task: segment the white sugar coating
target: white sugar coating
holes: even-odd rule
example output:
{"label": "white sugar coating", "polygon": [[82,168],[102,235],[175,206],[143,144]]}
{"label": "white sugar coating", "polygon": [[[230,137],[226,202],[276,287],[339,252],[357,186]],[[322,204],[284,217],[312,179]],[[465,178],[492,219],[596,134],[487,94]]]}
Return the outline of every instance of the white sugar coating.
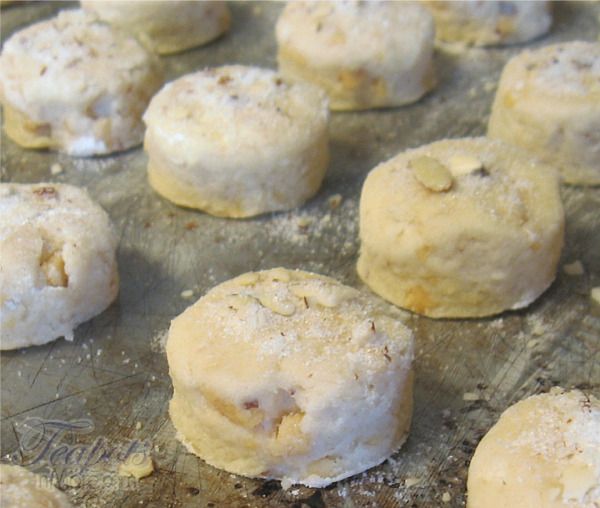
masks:
{"label": "white sugar coating", "polygon": [[[494,314],[510,308],[520,308],[530,303],[549,286],[554,278],[564,236],[564,213],[560,197],[556,171],[509,144],[483,138],[464,138],[440,141],[401,153],[372,170],[364,183],[360,205],[360,228],[361,250],[357,268],[360,276],[373,290],[396,305],[433,317],[470,317]],[[435,167],[446,178],[450,175],[450,186],[438,191],[428,187],[417,171],[422,165]]]}
{"label": "white sugar coating", "polygon": [[[40,131],[50,130],[50,135],[58,147],[74,155],[91,155],[128,147],[141,141],[141,114],[161,81],[158,61],[131,35],[97,20],[80,10],[61,11],[55,18],[34,24],[14,34],[5,42],[0,59],[0,97],[4,105],[37,124]],[[110,127],[116,133],[106,134],[106,119],[111,121]]]}
{"label": "white sugar coating", "polygon": [[579,96],[587,101],[593,96],[600,101],[600,42],[571,41],[567,43],[559,43],[532,50],[525,50],[510,61],[509,65],[520,69],[522,81],[515,80],[511,86],[517,90],[522,89],[524,81],[534,87],[535,93],[541,93],[558,96]]}
{"label": "white sugar coating", "polygon": [[156,137],[169,146],[174,161],[196,162],[199,152],[203,157],[228,155],[230,151],[240,151],[251,157],[257,157],[268,149],[263,145],[270,142],[285,146],[296,144],[304,146],[303,140],[311,136],[306,127],[325,124],[328,119],[327,101],[324,94],[314,86],[306,84],[292,84],[285,80],[274,71],[266,69],[240,66],[224,66],[190,74],[169,83],[153,98],[144,118],[152,137]]}
{"label": "white sugar coating", "polygon": [[[600,400],[576,390],[568,392],[555,387],[550,393],[529,397],[512,406],[503,413],[498,422],[482,440],[476,451],[469,470],[469,506],[476,507],[484,499],[501,499],[517,508],[531,506],[532,498],[547,508],[567,507],[594,508],[600,500]],[[501,505],[492,503],[491,508]]]}
{"label": "white sugar coating", "polygon": [[66,495],[54,487],[49,479],[43,476],[35,474],[22,467],[12,465],[0,464],[0,479],[2,506],[9,508],[71,508],[72,506]]}
{"label": "white sugar coating", "polygon": [[74,327],[104,310],[115,299],[118,289],[118,277],[115,256],[117,240],[109,218],[105,211],[92,201],[84,190],[66,184],[41,183],[32,185],[22,184],[0,184],[0,325],[1,349],[11,349],[45,343],[62,336],[72,341]]}
{"label": "white sugar coating", "polygon": [[166,349],[174,391],[170,414],[180,438],[188,448],[211,464],[238,474],[280,479],[288,484],[299,482],[311,486],[322,486],[364,470],[381,462],[400,446],[406,437],[411,412],[413,335],[397,318],[399,313],[379,300],[325,277],[309,273],[278,268],[261,272],[247,273],[214,288],[172,322]]}

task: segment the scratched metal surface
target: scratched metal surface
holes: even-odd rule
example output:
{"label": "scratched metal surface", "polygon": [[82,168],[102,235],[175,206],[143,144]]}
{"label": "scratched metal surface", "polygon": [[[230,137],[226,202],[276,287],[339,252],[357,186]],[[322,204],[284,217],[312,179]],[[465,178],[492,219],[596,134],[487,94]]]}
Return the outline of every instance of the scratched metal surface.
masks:
{"label": "scratched metal surface", "polygon": [[[581,387],[600,396],[600,314],[589,298],[590,287],[600,285],[600,189],[564,188],[567,217],[567,241],[562,263],[580,259],[587,270],[582,277],[570,277],[561,272],[552,288],[530,308],[491,319],[437,321],[406,314],[407,323],[416,331],[418,346],[414,423],[408,443],[387,464],[323,490],[295,488],[282,492],[277,482],[243,479],[207,466],[177,443],[166,412],[171,389],[160,338],[170,323],[191,301],[181,297],[182,291],[192,289],[197,297],[215,284],[246,271],[282,265],[323,272],[360,288],[354,267],[357,256],[357,201],[363,180],[371,167],[401,150],[441,138],[483,134],[496,81],[504,62],[520,48],[437,52],[436,62],[440,76],[440,87],[416,105],[378,112],[333,114],[331,125],[332,165],[321,193],[301,210],[238,221],[220,219],[177,207],[153,194],[145,179],[146,158],[141,148],[107,158],[79,160],[52,153],[21,150],[2,135],[2,180],[21,182],[57,181],[84,186],[109,212],[120,235],[119,260],[122,287],[118,301],[103,314],[78,328],[74,343],[58,340],[49,345],[1,354],[1,451],[3,459],[24,464],[56,479],[74,502],[82,506],[194,506],[263,507],[464,506],[467,465],[475,445],[503,409],[525,396],[556,385]],[[234,4],[232,33],[205,47],[164,59],[170,78],[204,66],[231,62],[275,66],[273,26],[281,4]],[[532,45],[579,38],[598,39],[599,3],[556,4],[556,22],[551,35]],[[19,27],[48,16],[66,4],[29,2],[2,9],[2,40]],[[116,475],[120,455],[131,445],[150,449],[157,470],[139,483]],[[58,432],[51,422],[43,429],[35,418],[83,425]],[[345,198],[340,208],[330,211],[327,198],[338,192]],[[50,166],[58,161],[64,172],[52,176]],[[76,452],[80,460],[66,460],[67,452]]]}

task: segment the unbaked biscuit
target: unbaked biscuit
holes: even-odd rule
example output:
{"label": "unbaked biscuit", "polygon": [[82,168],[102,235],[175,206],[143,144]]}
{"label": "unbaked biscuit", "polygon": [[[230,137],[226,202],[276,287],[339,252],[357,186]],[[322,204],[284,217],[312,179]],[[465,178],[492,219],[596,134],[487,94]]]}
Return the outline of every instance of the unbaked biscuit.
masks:
{"label": "unbaked biscuit", "polygon": [[600,185],[600,42],[571,41],[525,51],[510,59],[502,73],[493,106],[488,128],[488,136],[501,139],[526,149],[559,168],[566,183]]}
{"label": "unbaked biscuit", "polygon": [[62,12],[55,18],[32,25],[14,34],[5,42],[0,60],[0,97],[4,110],[4,129],[12,140],[26,148],[52,148],[78,157],[111,153],[138,145],[143,139],[143,125],[141,117],[151,97],[163,82],[157,59],[132,36],[99,21],[80,10]]}
{"label": "unbaked biscuit", "polygon": [[137,35],[155,51],[160,54],[175,53],[210,42],[228,30],[230,23],[230,13],[225,1],[203,1],[193,0],[177,1],[113,0],[81,0],[82,7],[108,23],[118,26]]}
{"label": "unbaked biscuit", "polygon": [[108,215],[90,199],[86,192],[70,185],[42,183],[33,185],[23,184],[0,184],[0,349],[4,350],[43,344],[62,336],[69,340],[73,340],[73,331],[76,326],[103,311],[116,297],[118,289],[118,277],[115,257],[116,239]]}
{"label": "unbaked biscuit", "polygon": [[513,405],[502,414],[499,420],[479,443],[469,467],[468,482],[468,508],[499,508],[509,506],[513,508],[594,508],[600,505],[600,401],[577,390],[566,392],[556,388],[547,394],[532,396]]}
{"label": "unbaked biscuit", "polygon": [[476,46],[506,45],[526,42],[547,33],[552,24],[551,3],[547,1],[519,1],[473,0],[451,1],[423,0],[423,4],[429,9],[435,19],[436,38],[445,42],[460,42]]}
{"label": "unbaked biscuit", "polygon": [[243,476],[282,479],[284,486],[296,483],[319,487],[363,471],[382,462],[401,446],[407,437],[412,411],[412,379],[413,335],[397,318],[393,308],[370,296],[321,275],[279,268],[255,273],[247,273],[214,288],[171,323],[166,350],[174,391],[169,413],[180,438],[190,450],[212,465]]}
{"label": "unbaked biscuit", "polygon": [[358,274],[374,292],[397,305],[431,317],[473,317],[489,315],[526,306],[538,297],[554,280],[564,238],[564,217],[556,171],[532,158],[525,152],[502,142],[479,137],[441,141],[402,153],[375,168],[368,176],[363,187],[360,203],[360,229],[361,249],[358,265]]}
{"label": "unbaked biscuit", "polygon": [[330,1],[310,2],[294,1],[287,4],[277,23],[278,60],[280,72],[288,78],[309,81],[323,88],[329,94],[331,110],[352,110],[398,106],[416,101],[435,86],[435,77],[432,61],[434,30],[433,19],[425,8],[412,2],[392,2]]}
{"label": "unbaked biscuit", "polygon": [[272,70],[240,66],[224,66],[187,75],[165,86],[153,99],[144,117],[147,127],[144,145],[149,157],[148,170],[150,184],[160,194],[177,204],[203,210],[213,215],[228,217],[248,217],[267,212],[289,209],[300,205],[317,192],[326,172],[328,161],[328,113],[327,100],[323,92],[313,85],[288,82]]}
{"label": "unbaked biscuit", "polygon": [[3,507],[10,508],[73,508],[66,495],[53,486],[50,480],[40,475],[35,474],[22,467],[12,465],[0,464],[0,485],[1,489],[0,500]]}

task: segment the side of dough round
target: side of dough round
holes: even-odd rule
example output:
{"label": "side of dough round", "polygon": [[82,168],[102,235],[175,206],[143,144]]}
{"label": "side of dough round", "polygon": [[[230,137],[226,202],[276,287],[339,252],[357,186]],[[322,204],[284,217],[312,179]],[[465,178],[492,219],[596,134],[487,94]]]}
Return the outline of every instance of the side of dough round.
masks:
{"label": "side of dough round", "polygon": [[600,502],[600,401],[575,390],[568,393],[554,388],[550,393],[530,397],[519,402],[507,409],[478,445],[469,467],[468,480],[468,508],[498,508],[502,507],[525,508],[535,507],[554,508],[595,508]]}
{"label": "side of dough round", "polygon": [[35,474],[22,467],[4,464],[0,464],[0,482],[2,506],[9,508],[73,508],[65,494],[54,487],[49,480],[41,476]]}
{"label": "side of dough round", "polygon": [[416,101],[434,87],[436,81],[432,61],[434,29],[432,16],[421,5],[411,2],[310,2],[294,1],[287,4],[276,25],[279,72],[291,79],[312,82],[325,90],[330,98],[330,107],[334,110],[355,110],[403,105]]}
{"label": "side of dough round", "polygon": [[319,487],[363,471],[382,462],[401,446],[407,436],[412,413],[412,376],[413,334],[396,319],[394,309],[380,301],[328,278],[314,274],[278,268],[239,276],[214,288],[172,322],[167,343],[167,356],[175,393],[170,405],[170,415],[180,440],[194,453],[212,465],[243,476],[281,479],[285,485],[296,483]]}
{"label": "side of dough round", "polygon": [[488,128],[488,136],[503,140],[526,149],[559,168],[566,183],[600,185],[600,42],[573,41],[525,51],[510,59],[502,73],[493,105]]}
{"label": "side of dough round", "polygon": [[150,184],[160,194],[179,205],[201,209],[213,215],[227,217],[248,217],[267,212],[290,209],[300,205],[317,192],[325,175],[329,159],[327,126],[329,116],[326,97],[322,91],[312,85],[288,82],[272,70],[239,66],[224,66],[187,75],[165,86],[153,99],[144,117],[147,127],[144,145],[149,157],[148,172]]}
{"label": "side of dough round", "polygon": [[4,110],[4,130],[12,140],[27,148],[51,148],[76,156],[87,156],[105,154],[130,148],[141,143],[143,136],[142,115],[150,99],[162,83],[162,74],[158,60],[132,36],[95,19],[81,10],[60,12],[55,18],[34,24],[12,35],[5,43],[0,58],[0,97]]}
{"label": "side of dough round", "polygon": [[488,0],[484,1],[472,0],[452,1],[422,0],[424,5],[429,9],[435,19],[436,35],[437,39],[447,42],[462,42],[470,45],[479,46],[506,45],[526,42],[536,38],[548,32],[552,23],[551,2],[545,1],[504,1]]}
{"label": "side of dough round", "polygon": [[83,9],[95,15],[100,19],[134,33],[158,54],[171,54],[208,43],[227,31],[230,25],[230,13],[225,1],[164,1],[158,0],[152,1],[142,0],[130,1],[110,0],[82,0],[81,4]]}
{"label": "side of dough round", "polygon": [[527,306],[549,287],[554,279],[564,239],[564,217],[556,171],[530,157],[527,153],[502,142],[479,137],[440,141],[404,152],[376,167],[368,176],[363,187],[360,203],[360,230],[361,248],[357,268],[359,276],[373,291],[396,305],[432,317],[479,317]]}
{"label": "side of dough round", "polygon": [[62,336],[72,341],[74,327],[103,311],[116,297],[118,290],[118,277],[115,253],[117,242],[109,217],[82,189],[62,184],[41,183],[37,184],[0,184],[0,348],[4,350],[43,344]]}

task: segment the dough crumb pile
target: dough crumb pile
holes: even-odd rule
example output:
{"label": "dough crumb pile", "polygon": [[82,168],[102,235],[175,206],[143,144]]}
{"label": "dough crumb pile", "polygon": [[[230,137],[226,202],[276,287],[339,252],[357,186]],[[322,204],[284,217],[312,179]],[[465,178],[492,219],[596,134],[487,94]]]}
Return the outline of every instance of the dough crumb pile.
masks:
{"label": "dough crumb pile", "polygon": [[506,410],[497,422],[481,441],[470,464],[468,478],[468,508],[498,508],[507,506],[522,508],[537,506],[547,508],[594,508],[600,504],[600,401],[577,390],[567,392],[555,387],[550,393],[532,396],[517,403]]}
{"label": "dough crumb pile", "polygon": [[277,269],[247,273],[215,287],[171,323],[166,350],[174,391],[170,406],[170,414],[179,438],[191,451],[212,465],[243,476],[280,479],[284,485],[300,483],[313,487],[321,487],[363,471],[382,462],[401,446],[407,437],[412,411],[412,379],[413,335],[399,320],[393,308],[374,298],[327,277],[306,272]]}

